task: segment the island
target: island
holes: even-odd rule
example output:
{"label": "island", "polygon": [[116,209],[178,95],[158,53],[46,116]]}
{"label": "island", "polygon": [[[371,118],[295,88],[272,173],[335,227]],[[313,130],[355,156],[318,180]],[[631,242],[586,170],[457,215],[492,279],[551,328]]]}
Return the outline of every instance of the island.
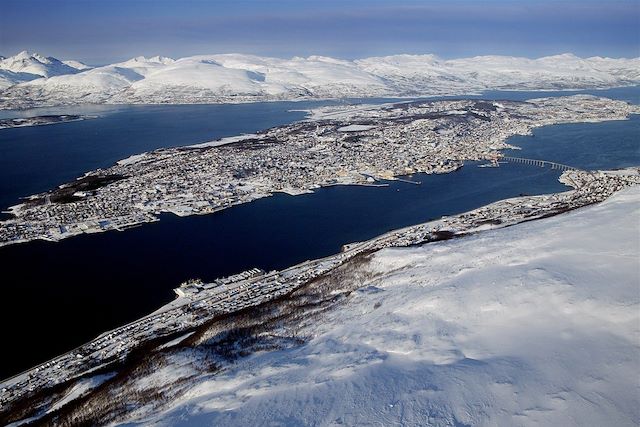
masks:
{"label": "island", "polygon": [[[500,149],[511,148],[505,141],[511,136],[528,134],[536,127],[561,123],[614,120],[623,120],[640,109],[626,102],[585,95],[566,96],[525,101],[452,100],[440,101],[421,100],[379,105],[353,105],[324,107],[310,111],[306,120],[252,134],[189,146],[157,150],[136,155],[118,162],[109,168],[92,171],[77,180],[47,192],[28,197],[24,202],[9,209],[13,217],[0,223],[0,246],[39,239],[56,241],[79,234],[122,229],[147,222],[157,221],[159,213],[170,212],[180,216],[208,214],[280,192],[303,194],[325,185],[372,185],[377,181],[414,173],[449,173],[461,167],[465,161],[484,160],[496,163],[501,156]],[[571,166],[550,164],[567,170]]]}

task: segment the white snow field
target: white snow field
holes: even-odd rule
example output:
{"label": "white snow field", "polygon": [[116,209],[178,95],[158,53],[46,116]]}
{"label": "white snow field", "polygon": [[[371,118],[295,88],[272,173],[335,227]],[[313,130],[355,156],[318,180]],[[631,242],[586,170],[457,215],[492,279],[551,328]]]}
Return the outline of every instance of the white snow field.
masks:
{"label": "white snow field", "polygon": [[73,60],[72,63],[68,64],[52,57],[46,57],[37,53],[31,53],[23,51],[14,56],[6,58],[0,58],[0,69],[16,73],[27,73],[35,75],[39,77],[50,77],[58,75],[71,74],[78,72],[80,66],[85,65]]}
{"label": "white snow field", "polygon": [[640,58],[620,59],[596,57],[582,59],[570,53],[534,59],[502,56],[490,56],[445,60],[432,55],[399,55],[369,58],[352,61],[319,56],[297,57],[286,59],[237,54],[203,55],[174,59],[162,57],[137,57],[125,62],[92,68],[76,61],[61,61],[22,51],[18,55],[0,60],[0,108],[15,108],[80,103],[190,103],[233,102],[288,99],[470,94],[489,89],[552,90],[614,87],[640,83]]}
{"label": "white snow field", "polygon": [[[601,204],[551,218],[414,248],[387,249],[375,254],[368,268],[372,277],[354,297],[300,332],[312,338],[304,345],[286,350],[257,353],[239,361],[228,370],[193,381],[193,387],[161,413],[141,422],[162,425],[251,425],[294,426],[298,425],[457,426],[637,426],[640,422],[640,187],[627,189]],[[192,374],[184,360],[176,361],[176,366],[163,366],[156,380]]]}
{"label": "white snow field", "polygon": [[73,74],[87,66],[76,61],[71,61],[63,62],[51,57],[45,57],[37,53],[31,53],[23,51],[9,58],[0,57],[0,91],[9,87],[15,84],[45,77],[50,77],[60,75]]}

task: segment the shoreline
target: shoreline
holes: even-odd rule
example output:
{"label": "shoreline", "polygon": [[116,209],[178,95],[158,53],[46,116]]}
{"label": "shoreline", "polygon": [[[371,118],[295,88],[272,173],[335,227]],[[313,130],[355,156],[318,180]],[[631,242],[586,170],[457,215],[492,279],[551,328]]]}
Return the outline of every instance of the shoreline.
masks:
{"label": "shoreline", "polygon": [[[436,150],[418,162],[410,163],[403,170],[398,166],[377,167],[374,163],[362,170],[348,169],[358,164],[343,166],[343,170],[329,170],[323,175],[313,176],[289,177],[283,171],[286,181],[278,184],[270,178],[268,167],[260,174],[235,179],[233,189],[219,189],[219,193],[228,196],[207,196],[200,187],[221,185],[221,179],[195,184],[197,177],[182,176],[180,182],[193,181],[190,185],[172,184],[167,176],[157,183],[171,190],[163,190],[145,204],[141,201],[118,204],[107,199],[110,211],[92,210],[89,200],[105,203],[104,197],[119,198],[114,185],[103,184],[68,196],[73,205],[61,203],[47,204],[48,197],[83,180],[100,180],[102,175],[112,170],[125,178],[122,182],[126,193],[135,187],[144,192],[157,186],[152,179],[142,175],[142,171],[149,170],[158,174],[162,163],[169,159],[190,159],[207,161],[206,165],[225,161],[224,156],[229,154],[241,156],[254,148],[268,149],[274,138],[298,138],[299,128],[306,132],[313,132],[313,126],[318,127],[320,122],[301,120],[289,125],[272,128],[257,134],[240,135],[198,144],[139,153],[118,161],[106,170],[100,169],[88,172],[82,177],[48,192],[26,197],[26,202],[11,206],[8,210],[12,218],[0,222],[7,237],[0,242],[0,247],[37,240],[57,241],[78,235],[128,228],[133,225],[155,222],[159,213],[170,212],[179,216],[204,215],[281,192],[293,195],[309,193],[315,188],[337,185],[376,185],[375,180],[396,180],[413,173],[437,174],[454,172],[466,161],[490,160],[492,154],[497,155],[504,149],[513,148],[505,141],[513,135],[531,135],[533,130],[540,127],[568,123],[587,123],[628,120],[631,114],[637,113],[637,106],[602,98],[587,97],[568,99],[560,97],[535,100],[538,104],[526,103],[528,107],[540,104],[539,108],[554,110],[559,104],[577,108],[583,101],[588,108],[596,108],[588,103],[600,102],[622,109],[599,116],[594,112],[582,112],[576,117],[571,114],[554,120],[539,118],[504,131],[499,123],[492,125],[500,134],[494,137],[495,141],[484,141],[485,146],[475,147],[467,152],[467,148],[445,148],[444,152]],[[354,106],[343,111],[338,107],[320,107],[315,113],[323,116],[338,109],[338,114],[356,114],[355,118],[342,119],[332,122],[338,129],[339,138],[353,138],[339,129],[345,121],[358,121],[358,115],[373,108],[376,112],[389,103],[381,106]],[[42,220],[41,224],[34,220],[22,219],[36,209],[42,210],[42,214],[52,205],[58,211],[70,210],[57,224],[54,220]],[[324,136],[318,136],[318,141],[305,154],[317,158],[315,148],[327,150]],[[385,123],[363,132],[394,131],[395,122]],[[22,234],[25,238],[10,238],[20,236],[19,225],[28,227],[28,231]],[[411,108],[411,104],[401,103],[399,109]],[[483,101],[464,100],[459,102],[476,104]],[[301,169],[294,165],[292,171],[299,174]],[[434,101],[433,105],[439,105],[448,101]],[[293,143],[287,150],[298,150]],[[458,114],[449,119],[455,124]],[[104,188],[108,195],[101,195]],[[76,209],[81,213],[74,216]]]}
{"label": "shoreline", "polygon": [[25,118],[14,118],[0,119],[0,131],[7,129],[52,125],[75,122],[95,119],[99,116],[89,115],[72,115],[63,114],[59,115],[50,115],[36,116]]}
{"label": "shoreline", "polygon": [[[83,231],[67,233],[64,237],[60,238],[45,236],[32,239],[19,240],[7,242],[0,242],[0,248],[37,241],[42,241],[56,243],[66,239],[84,235],[102,233],[114,231],[122,232],[133,228],[160,221],[159,215],[167,214],[171,214],[181,218],[185,217],[210,215],[238,206],[256,201],[266,197],[270,197],[277,193],[286,194],[293,197],[308,194],[313,194],[315,189],[327,188],[341,186],[347,186],[379,188],[388,187],[389,183],[384,183],[376,184],[375,182],[384,181],[395,181],[419,185],[423,183],[409,180],[405,180],[399,177],[407,175],[399,175],[392,177],[375,177],[374,183],[346,182],[342,182],[320,185],[314,188],[303,191],[294,191],[285,189],[274,191],[270,194],[265,194],[249,201],[233,203],[227,206],[214,209],[209,212],[202,212],[182,214],[178,211],[162,211],[151,214],[153,218],[146,221],[138,222],[128,225],[106,228],[87,229]],[[17,216],[12,210],[21,206],[21,204],[9,207],[3,214],[11,215],[10,220]],[[460,166],[450,171],[442,172],[437,174],[444,174],[453,173],[464,166]]]}
{"label": "shoreline", "polygon": [[[372,183],[364,182],[339,182],[327,184],[317,184],[317,186],[308,190],[297,191],[285,189],[279,190],[275,190],[269,193],[261,194],[250,200],[233,203],[226,206],[216,208],[210,211],[183,213],[177,210],[170,210],[147,213],[148,220],[123,225],[95,228],[88,228],[82,231],[70,232],[65,233],[64,237],[58,238],[51,236],[44,236],[31,239],[19,240],[6,242],[0,241],[0,248],[19,244],[23,244],[39,240],[53,243],[57,243],[63,240],[83,235],[102,233],[113,231],[117,231],[121,232],[136,227],[160,221],[159,215],[166,214],[172,214],[178,217],[199,216],[209,215],[241,205],[249,203],[266,197],[270,197],[274,194],[281,193],[289,195],[293,197],[306,194],[312,194],[315,189],[343,186],[369,187],[376,188],[388,187],[389,183],[384,183],[376,184],[376,182],[385,181],[395,181],[407,183],[415,185],[420,185],[423,183],[400,178],[407,175],[397,175],[390,177],[380,177],[362,173],[361,176],[371,176],[376,180]],[[479,160],[473,160],[469,160],[461,161],[453,167],[442,171],[437,171],[429,172],[419,171],[413,172],[430,175],[435,174],[447,174],[455,172],[464,166],[464,162],[476,162]],[[4,213],[12,216],[7,221],[9,221],[18,216],[13,212],[23,206],[21,204],[10,206]],[[100,218],[90,221],[99,222]]]}
{"label": "shoreline", "polygon": [[625,85],[610,85],[599,87],[565,88],[482,88],[466,90],[456,93],[449,91],[436,94],[408,94],[402,95],[394,94],[383,94],[367,95],[359,97],[355,96],[347,98],[341,97],[305,97],[252,99],[227,99],[218,101],[204,100],[200,102],[195,102],[191,99],[184,102],[106,102],[79,104],[73,102],[47,103],[25,107],[4,106],[0,102],[0,111],[25,111],[40,108],[54,108],[76,106],[125,106],[129,105],[138,106],[158,106],[165,105],[169,106],[186,105],[237,105],[257,103],[288,102],[329,101],[339,101],[353,99],[361,100],[387,98],[401,100],[443,98],[473,96],[482,96],[487,92],[565,92],[602,91],[620,88],[620,89],[636,87],[640,87],[640,83],[636,82]]}
{"label": "shoreline", "polygon": [[171,339],[194,330],[215,318],[283,297],[320,276],[327,274],[361,254],[374,252],[389,247],[408,247],[510,226],[563,213],[604,201],[613,194],[629,186],[640,185],[640,168],[628,168],[623,170],[590,172],[569,171],[562,174],[562,183],[577,185],[573,190],[545,195],[516,197],[501,200],[467,212],[393,230],[363,242],[347,244],[340,253],[294,265],[283,270],[254,275],[230,283],[222,287],[217,286],[208,291],[206,287],[191,285],[184,289],[183,296],[134,321],[98,335],[95,339],[50,360],[3,380],[0,384],[0,410],[4,411],[11,403],[24,398],[29,394],[56,386],[95,371],[124,362],[128,354],[150,341]]}

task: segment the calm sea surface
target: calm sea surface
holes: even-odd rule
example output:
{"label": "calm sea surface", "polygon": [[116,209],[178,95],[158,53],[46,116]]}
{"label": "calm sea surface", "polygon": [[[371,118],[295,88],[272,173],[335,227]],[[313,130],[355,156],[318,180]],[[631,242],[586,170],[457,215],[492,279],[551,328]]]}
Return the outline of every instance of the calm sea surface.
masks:
{"label": "calm sea surface", "polygon": [[[0,265],[3,276],[3,297],[0,301],[0,323],[5,325],[0,334],[5,350],[0,368],[1,379],[85,342],[105,330],[147,314],[173,298],[172,289],[188,278],[212,279],[256,266],[267,270],[283,268],[302,261],[338,252],[343,244],[370,238],[389,230],[472,209],[497,200],[522,194],[542,194],[567,189],[557,181],[559,172],[530,166],[505,164],[499,168],[479,168],[472,162],[455,173],[437,176],[415,175],[409,178],[422,184],[390,182],[388,187],[329,187],[308,195],[292,196],[280,194],[207,216],[180,218],[167,214],[159,222],[124,231],[81,236],[55,243],[37,242],[0,248]],[[107,166],[129,155],[156,148],[192,144],[287,123],[304,117],[302,112],[289,112],[321,104],[304,102],[231,105],[86,107],[85,113],[100,115],[99,119],[46,126],[0,130],[0,206],[6,208],[22,196],[49,189],[94,168]],[[510,142],[523,148],[509,154],[523,157],[545,159],[591,169],[640,165],[640,118],[634,115],[631,120],[590,124],[557,125],[537,129],[532,137],[513,137]],[[559,94],[553,93],[491,92],[483,96],[492,99],[522,99]],[[592,92],[639,103],[639,88]],[[20,114],[44,114],[52,111],[32,110]]]}

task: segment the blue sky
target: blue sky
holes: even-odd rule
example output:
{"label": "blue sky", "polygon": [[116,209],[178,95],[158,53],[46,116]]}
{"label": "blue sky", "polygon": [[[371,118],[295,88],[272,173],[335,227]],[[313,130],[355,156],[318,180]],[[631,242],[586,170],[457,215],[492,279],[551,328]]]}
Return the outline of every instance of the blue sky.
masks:
{"label": "blue sky", "polygon": [[433,53],[445,58],[492,54],[534,57],[569,52],[582,56],[640,57],[640,0],[612,0],[550,1],[496,0],[484,1],[336,0],[237,0],[233,1],[173,0],[1,0],[0,5],[0,54],[7,56],[26,49],[65,59],[78,59],[93,64],[102,64],[141,55],[187,56],[193,54],[238,52],[283,57],[317,54],[351,59],[362,57],[400,53]]}

